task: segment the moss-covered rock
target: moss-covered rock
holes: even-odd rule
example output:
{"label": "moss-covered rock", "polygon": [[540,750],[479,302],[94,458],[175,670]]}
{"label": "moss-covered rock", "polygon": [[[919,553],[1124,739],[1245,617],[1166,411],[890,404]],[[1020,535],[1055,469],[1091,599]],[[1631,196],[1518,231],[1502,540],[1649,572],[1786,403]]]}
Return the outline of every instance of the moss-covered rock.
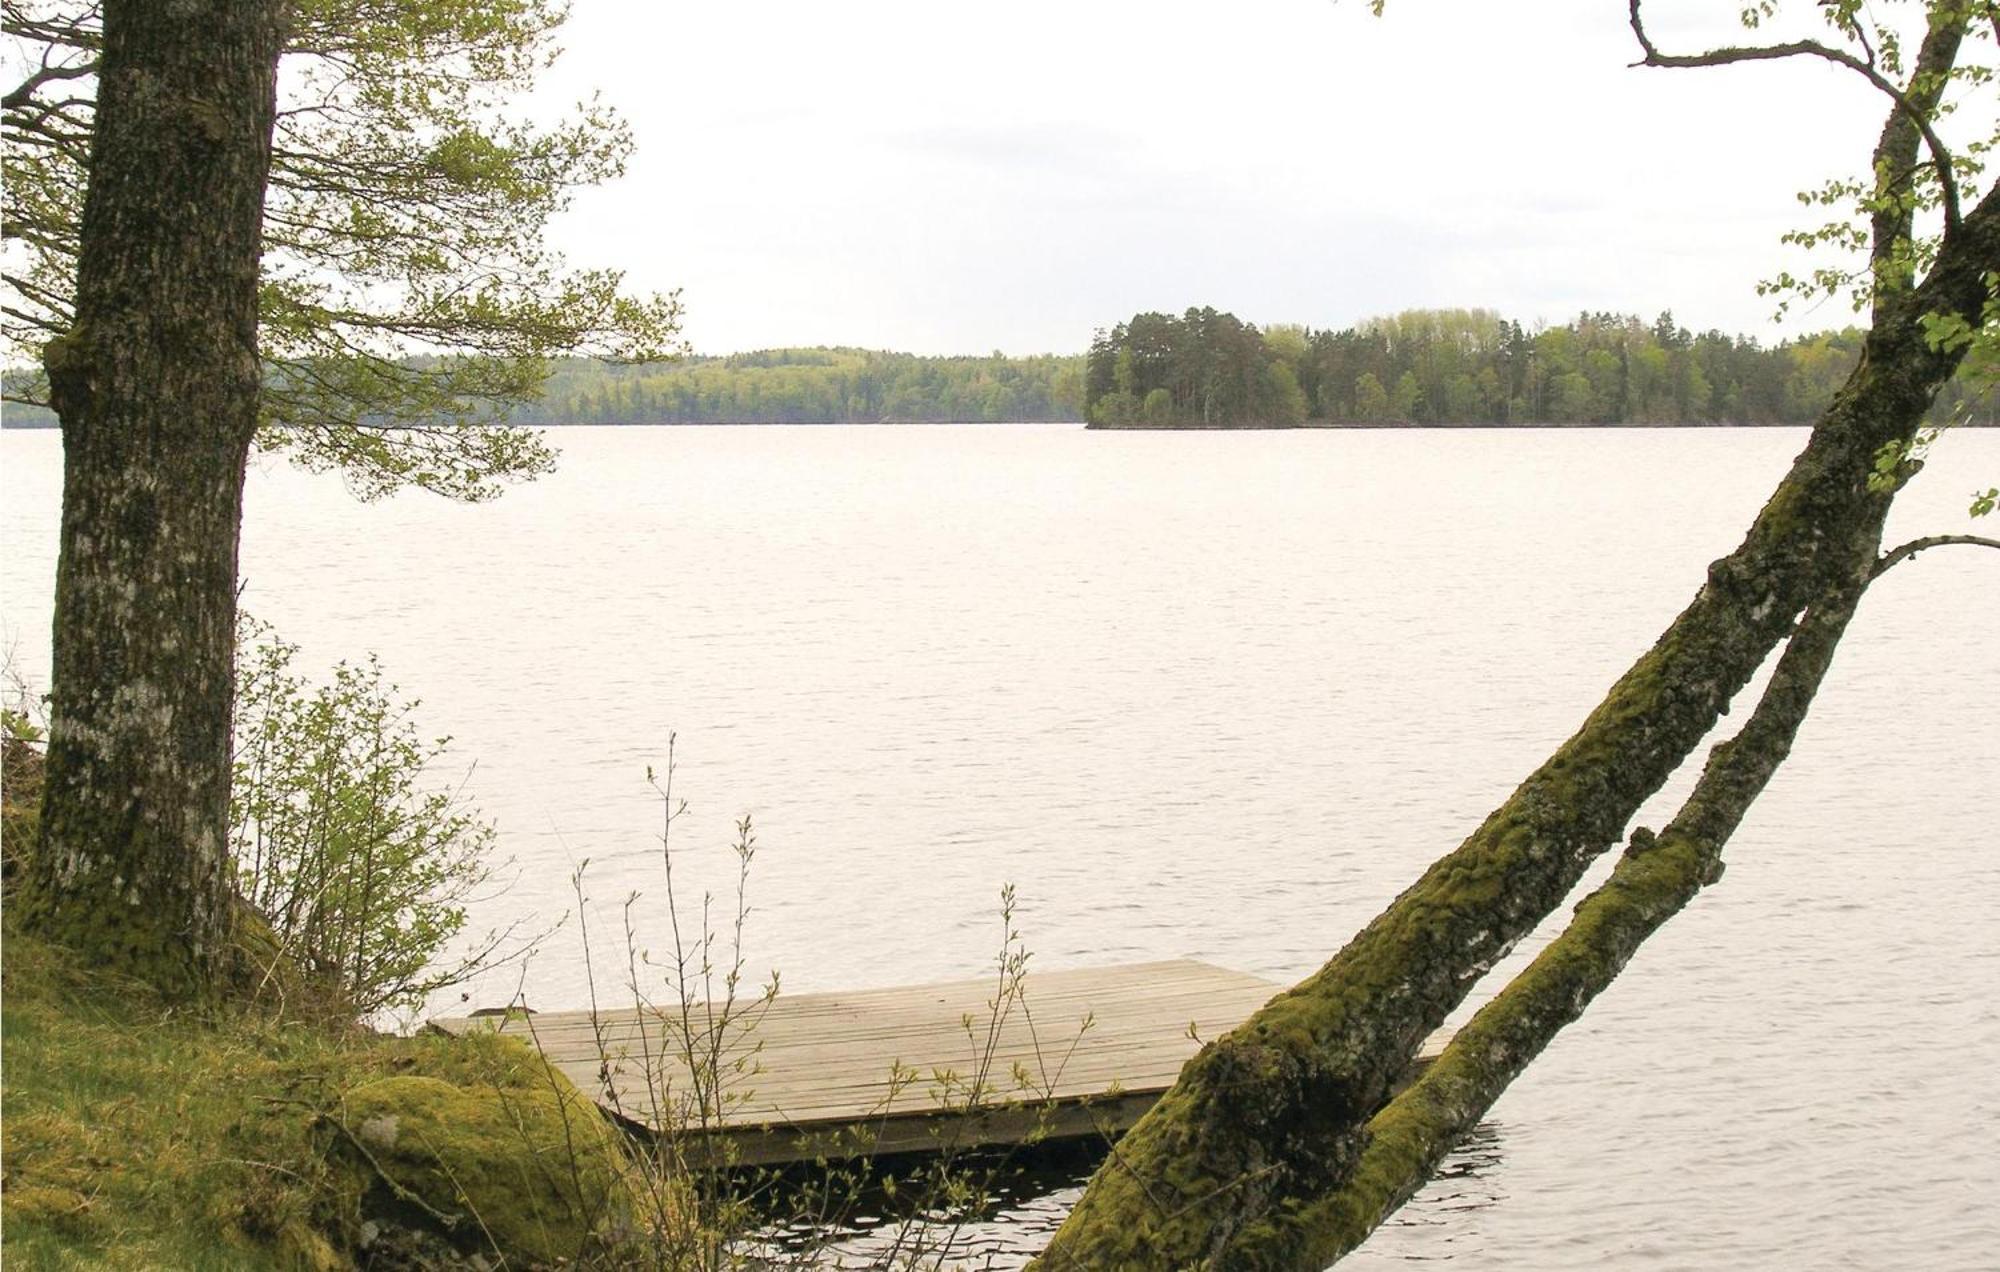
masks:
{"label": "moss-covered rock", "polygon": [[277,1019],[266,1004],[191,1012],[143,984],[106,973],[60,947],[18,931],[2,908],[6,959],[0,966],[0,1031],[6,1050],[6,1083],[0,1087],[1,1262],[12,1268],[196,1268],[215,1271],[498,1268],[658,1266],[686,1243],[696,1210],[685,1182],[655,1161],[643,1175],[626,1165],[624,1134],[529,1046],[496,1033],[394,1037],[317,1023],[293,1001]]}
{"label": "moss-covered rock", "polygon": [[495,1252],[518,1266],[575,1262],[601,1255],[633,1237],[637,1208],[633,1180],[618,1133],[588,1099],[554,1071],[543,1068],[540,1085],[456,1084],[430,1076],[396,1076],[370,1082],[347,1091],[334,1120],[335,1150],[360,1174],[360,1213],[354,1216],[360,1245],[372,1245],[388,1227],[435,1229],[462,1250]]}

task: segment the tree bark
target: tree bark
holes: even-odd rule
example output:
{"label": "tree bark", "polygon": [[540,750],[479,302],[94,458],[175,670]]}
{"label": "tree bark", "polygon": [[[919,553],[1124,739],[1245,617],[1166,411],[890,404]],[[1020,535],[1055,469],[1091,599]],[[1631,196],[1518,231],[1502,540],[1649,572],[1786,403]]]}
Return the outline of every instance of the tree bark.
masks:
{"label": "tree bark", "polygon": [[263,200],[275,113],[276,66],[290,9],[286,0],[189,0],[173,5],[114,0],[106,4],[96,123],[82,223],[74,328],[44,350],[66,455],[53,633],[52,711],[41,831],[21,917],[28,926],[111,969],[136,975],[179,995],[208,989],[230,929],[227,823],[238,532],[245,465],[258,405],[257,296]]}
{"label": "tree bark", "polygon": [[1425,1072],[1369,1121],[1364,1148],[1348,1181],[1320,1205],[1309,1254],[1314,1266],[1325,1266],[1360,1245],[1386,1217],[1418,1190],[1450,1150],[1476,1125],[1515,1077],[1618,975],[1642,942],[1722,874],[1722,849],[1786,756],[1866,585],[1866,577],[1852,580],[1810,607],[1789,642],[1751,719],[1734,738],[1715,747],[1701,779],[1672,822],[1658,835],[1637,829],[1606,883],[1579,904],[1566,930],[1461,1029]]}
{"label": "tree bark", "polygon": [[[1617,841],[1630,817],[1697,746],[1807,605],[1870,569],[1892,493],[1871,491],[1867,478],[1881,447],[1908,442],[1962,354],[1930,347],[1919,319],[1950,312],[1979,323],[1989,271],[2000,270],[2000,198],[1991,192],[1946,235],[1924,282],[1912,286],[1878,272],[1876,314],[1858,366],[1735,552],[1715,562],[1691,604],[1613,688],[1580,729],[1459,847],[1436,863],[1324,967],[1190,1060],[1176,1085],[1116,1147],[1042,1257],[1042,1268],[1323,1268],[1342,1220],[1339,1201],[1370,1141],[1369,1125],[1418,1047],[1481,976],[1569,894],[1591,862]],[[1918,132],[1892,117],[1878,147],[1878,172],[1907,172]],[[1895,222],[1875,224],[1877,264],[1907,260],[1908,201]],[[1949,30],[1927,42],[1924,57],[1950,67],[1958,36]]]}

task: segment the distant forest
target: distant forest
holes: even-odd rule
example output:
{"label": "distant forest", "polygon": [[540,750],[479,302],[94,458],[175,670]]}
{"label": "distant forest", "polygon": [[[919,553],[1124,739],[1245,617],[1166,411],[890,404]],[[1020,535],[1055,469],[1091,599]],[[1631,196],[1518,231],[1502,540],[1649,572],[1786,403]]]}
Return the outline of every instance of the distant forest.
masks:
{"label": "distant forest", "polygon": [[[652,365],[611,365],[577,357],[557,361],[540,401],[516,405],[503,416],[506,423],[538,427],[571,424],[734,424],[981,422],[1074,422],[1082,419],[1082,356],[926,356],[848,348],[798,348],[711,357],[698,356]],[[54,425],[54,416],[44,409],[8,401],[6,424],[27,427]],[[9,372],[9,396],[11,392],[21,373]]]}
{"label": "distant forest", "polygon": [[[1093,427],[1244,427],[1259,426],[1808,424],[1815,419],[1859,357],[1860,333],[1852,327],[1763,347],[1753,338],[1685,330],[1667,313],[1650,323],[1628,315],[1586,314],[1567,324],[1530,330],[1489,310],[1420,310],[1333,331],[1282,324],[1261,329],[1210,307],[1175,316],[1148,312],[1096,335],[1086,356],[925,356],[847,348],[782,349],[632,367],[571,358],[556,363],[541,400],[514,406],[503,419],[518,425],[766,424],[1089,421]],[[4,408],[7,427],[48,427],[56,421],[47,409],[10,399]],[[1940,412],[1951,412],[1964,398],[1955,384],[1941,399]],[[9,397],[29,388],[24,372],[7,373]],[[1993,423],[1994,403],[1975,403],[1979,423]]]}
{"label": "distant forest", "polygon": [[976,422],[1062,422],[1082,419],[1082,358],[1074,356],[925,356],[847,348],[777,349],[722,357],[694,357],[670,364],[619,367],[572,359],[559,365],[541,402],[512,412],[511,422],[528,425],[584,424]]}
{"label": "distant forest", "polygon": [[[1630,315],[1585,314],[1566,325],[1530,331],[1490,310],[1419,310],[1336,331],[1284,325],[1260,329],[1212,309],[1190,309],[1181,317],[1147,312],[1095,336],[1086,363],[1086,417],[1093,428],[1285,427],[1311,423],[1339,425],[1621,425],[1810,424],[1823,410],[1858,359],[1862,336],[1855,328],[1803,337],[1765,349],[1755,339],[1711,331],[1694,335],[1664,312],[1650,324]],[[1939,399],[1941,418],[1966,400],[1956,382]],[[1974,403],[1979,423],[1992,423],[1994,403]]]}

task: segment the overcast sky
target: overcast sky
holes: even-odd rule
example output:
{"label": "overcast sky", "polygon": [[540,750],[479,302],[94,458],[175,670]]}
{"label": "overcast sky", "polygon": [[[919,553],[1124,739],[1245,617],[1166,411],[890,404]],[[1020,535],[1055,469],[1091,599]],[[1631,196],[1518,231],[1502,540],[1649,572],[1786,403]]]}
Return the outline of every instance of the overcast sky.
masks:
{"label": "overcast sky", "polygon": [[[1336,326],[1409,307],[1489,306],[1521,320],[1562,322],[1582,309],[1674,313],[1687,326],[1779,335],[1754,284],[1789,259],[1777,236],[1805,219],[1796,191],[1865,168],[1883,106],[1859,78],[1818,62],[1679,71],[1630,69],[1636,51],[1620,0],[1394,0],[1381,20],[1360,0],[1016,0],[1004,5],[879,0],[640,3],[578,0],[548,92],[568,101],[595,87],[632,123],[639,149],[623,181],[584,195],[557,235],[577,264],[621,265],[644,288],[683,288],[688,336],[699,352],[832,343],[932,352],[1080,352],[1093,331],[1142,310],[1212,304],[1252,321]],[[1734,37],[1735,3],[1652,3],[1656,41],[1678,49]],[[1803,315],[1790,330],[1819,329],[1851,320],[1844,303]]]}

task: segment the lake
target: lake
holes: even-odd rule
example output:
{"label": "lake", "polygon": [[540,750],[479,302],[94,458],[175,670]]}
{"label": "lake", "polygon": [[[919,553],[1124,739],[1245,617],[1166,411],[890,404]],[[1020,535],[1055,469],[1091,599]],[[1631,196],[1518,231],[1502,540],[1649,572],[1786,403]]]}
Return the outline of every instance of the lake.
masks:
{"label": "lake", "polygon": [[[264,460],[251,478],[243,546],[244,604],[323,666],[374,651],[451,749],[469,797],[498,821],[513,884],[475,909],[479,926],[575,910],[570,877],[582,861],[599,975],[624,968],[620,904],[635,889],[641,942],[663,949],[657,801],[644,780],[677,733],[676,886],[728,894],[734,818],[755,816],[747,963],[796,992],[949,979],[985,970],[1000,944],[998,890],[1011,881],[1037,969],[1187,956],[1287,981],[1315,967],[1434,858],[1454,846],[1571,730],[1730,548],[1805,437],[1803,430],[1413,430],[1104,434],[1068,426],[559,429],[560,472],[480,507],[409,494],[364,507],[330,479]],[[1461,1269],[1990,1266],[1999,1241],[2000,1102],[1990,1076],[2000,1060],[2000,860],[1992,830],[2000,770],[2000,555],[1948,548],[1899,567],[1867,599],[1791,758],[1728,848],[1729,873],[1646,946],[1618,982],[1506,1094],[1472,1146],[1345,1267],[1448,1258]],[[0,435],[4,634],[15,669],[43,684],[61,472],[55,433]],[[1947,436],[1892,520],[1892,537],[1968,530],[1967,492],[2000,480],[2000,431]],[[523,991],[536,1007],[582,1006],[585,962],[573,920],[525,966],[473,987],[473,1005]],[[1024,1197],[974,1235],[998,1267],[1018,1263],[1074,1194]],[[1685,775],[1640,818],[1661,825]]]}

